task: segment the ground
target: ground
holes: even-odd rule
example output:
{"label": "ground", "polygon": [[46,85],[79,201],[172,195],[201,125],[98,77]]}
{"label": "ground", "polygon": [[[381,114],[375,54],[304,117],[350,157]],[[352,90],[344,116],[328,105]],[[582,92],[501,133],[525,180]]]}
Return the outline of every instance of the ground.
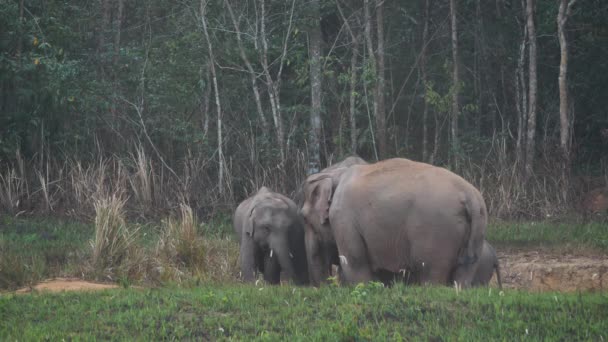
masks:
{"label": "ground", "polygon": [[[503,288],[508,289],[517,289],[535,292],[555,291],[560,292],[593,291],[604,291],[608,289],[608,255],[599,253],[579,251],[570,253],[565,253],[549,249],[511,248],[497,249],[498,256],[500,263]],[[25,287],[16,291],[18,293],[27,293],[33,290],[54,292],[65,291],[87,291],[102,290],[112,288],[119,288],[117,284],[89,282],[74,278],[53,278],[30,287]],[[497,287],[495,274],[491,281],[491,287]]]}
{"label": "ground", "polygon": [[505,288],[533,291],[556,291],[563,292],[586,291],[602,291],[608,289],[608,255],[584,252],[566,253],[542,249],[534,250],[517,250],[513,249],[497,251],[501,267],[503,284]]}

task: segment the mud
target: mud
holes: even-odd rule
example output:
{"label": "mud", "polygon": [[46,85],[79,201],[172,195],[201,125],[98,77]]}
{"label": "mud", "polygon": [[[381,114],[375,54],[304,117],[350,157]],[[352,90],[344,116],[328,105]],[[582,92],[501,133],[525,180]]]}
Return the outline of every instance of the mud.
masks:
{"label": "mud", "polygon": [[[498,249],[497,253],[500,262],[503,287],[509,289],[519,289],[534,292],[554,291],[563,292],[590,291],[606,291],[608,287],[608,256],[588,253],[561,253],[554,251],[531,250],[505,251]],[[491,282],[491,286],[496,286],[496,277],[494,276]]]}

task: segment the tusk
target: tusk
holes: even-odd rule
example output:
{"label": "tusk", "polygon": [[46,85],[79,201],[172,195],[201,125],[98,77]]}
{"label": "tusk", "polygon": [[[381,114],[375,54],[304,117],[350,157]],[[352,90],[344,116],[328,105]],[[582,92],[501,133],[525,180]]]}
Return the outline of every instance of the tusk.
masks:
{"label": "tusk", "polygon": [[348,265],[348,263],[347,259],[344,255],[340,255],[339,258],[341,263],[345,264],[343,265]]}
{"label": "tusk", "polygon": [[292,258],[293,260],[294,257],[292,253],[289,253],[290,258]]}
{"label": "tusk", "polygon": [[400,273],[402,274],[402,277],[405,277],[406,273],[406,269],[400,269],[399,272]]}
{"label": "tusk", "polygon": [[270,258],[274,257],[273,256],[273,251],[271,248],[270,253]]}

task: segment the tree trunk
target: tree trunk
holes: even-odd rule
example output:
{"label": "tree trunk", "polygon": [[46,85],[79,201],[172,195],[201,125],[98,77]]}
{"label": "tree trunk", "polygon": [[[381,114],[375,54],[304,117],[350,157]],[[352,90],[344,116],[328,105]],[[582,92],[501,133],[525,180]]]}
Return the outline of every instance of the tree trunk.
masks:
{"label": "tree trunk", "polygon": [[458,120],[460,104],[459,101],[459,90],[460,86],[458,41],[457,26],[457,17],[456,0],[450,0],[451,33],[452,52],[453,62],[453,84],[452,97],[451,120],[451,151],[453,166],[458,169],[459,150],[458,131]]}
{"label": "tree trunk", "polygon": [[354,38],[351,59],[350,63],[351,67],[350,82],[349,109],[350,132],[351,152],[353,155],[357,154],[357,148],[358,142],[357,136],[356,113],[356,98],[357,76],[357,70],[356,68],[359,50],[358,48],[359,44],[358,43],[357,38]]}
{"label": "tree trunk", "polygon": [[357,138],[356,111],[356,97],[357,75],[357,71],[356,69],[359,51],[359,38],[353,31],[348,20],[341,9],[339,1],[336,1],[337,7],[340,15],[351,38],[352,50],[350,64],[350,83],[349,106],[350,136],[351,145],[350,150],[351,154],[355,155],[357,152],[357,147],[358,143]]}
{"label": "tree trunk", "polygon": [[224,172],[224,167],[222,129],[222,113],[217,80],[217,75],[215,67],[215,62],[212,44],[208,32],[206,17],[206,12],[207,0],[201,0],[200,4],[200,8],[202,25],[207,45],[212,79],[215,96],[215,100],[217,113],[217,127],[218,161],[219,168],[218,173],[218,180],[219,194],[223,196]]}
{"label": "tree trunk", "polygon": [[310,65],[311,91],[311,109],[310,124],[311,126],[309,142],[310,153],[309,166],[309,173],[317,172],[321,169],[320,164],[320,148],[321,126],[321,106],[322,102],[321,95],[322,95],[321,88],[322,81],[321,68],[321,39],[320,16],[319,0],[310,0],[312,18],[309,35],[310,43],[310,54],[311,58]]}
{"label": "tree trunk", "polygon": [[375,101],[377,104],[377,112],[375,113],[378,144],[379,150],[379,155],[382,160],[387,156],[387,140],[386,121],[385,98],[386,81],[385,76],[385,62],[384,39],[384,21],[383,10],[385,0],[376,0],[376,13],[377,35],[378,44],[377,49],[377,81],[375,97]]}
{"label": "tree trunk", "polygon": [[[372,94],[374,94],[373,105],[373,114],[374,118],[378,118],[378,104],[376,100],[377,88],[378,83],[377,80],[377,70],[376,59],[374,50],[373,46],[373,42],[371,30],[371,18],[369,6],[369,0],[364,0],[364,33],[367,47],[368,51],[368,64],[371,69],[370,73],[375,80],[374,85],[372,90]],[[376,158],[379,159],[378,150],[375,149]],[[373,128],[370,124],[370,131],[373,132]],[[375,139],[379,142],[378,137]],[[376,133],[378,129],[376,126]]]}
{"label": "tree trunk", "polygon": [[422,37],[422,43],[420,61],[420,68],[421,76],[424,92],[423,115],[422,119],[423,123],[422,155],[422,161],[426,162],[428,159],[428,105],[426,97],[426,89],[428,82],[427,72],[426,68],[427,58],[428,31],[430,16],[430,0],[423,0],[424,6],[424,23]]}
{"label": "tree trunk", "polygon": [[568,186],[568,182],[570,170],[570,122],[568,112],[568,88],[567,79],[568,57],[568,49],[565,28],[566,23],[571,13],[571,8],[577,0],[560,0],[558,15],[557,20],[560,49],[560,66],[558,79],[559,87],[560,105],[559,109],[560,121],[560,144],[562,156],[562,180],[564,183],[562,187],[564,201],[567,201]]}
{"label": "tree trunk", "polygon": [[537,48],[535,27],[534,18],[534,0],[526,0],[526,18],[529,41],[529,94],[527,131],[524,179],[527,180],[532,173],[534,164],[535,145],[537,94]]}
{"label": "tree trunk", "polygon": [[121,32],[122,23],[123,19],[124,5],[124,0],[118,0],[117,9],[117,13],[114,19],[113,27],[114,31],[114,38],[113,49],[114,47],[112,64],[116,71],[119,56],[120,54]]}
{"label": "tree trunk", "polygon": [[518,116],[518,128],[516,142],[516,160],[520,161],[524,160],[522,153],[523,153],[523,147],[526,146],[525,140],[526,120],[528,111],[527,100],[527,88],[524,69],[525,61],[525,56],[527,37],[527,25],[524,25],[522,38],[519,49],[519,54],[515,78],[516,102],[516,109]]}

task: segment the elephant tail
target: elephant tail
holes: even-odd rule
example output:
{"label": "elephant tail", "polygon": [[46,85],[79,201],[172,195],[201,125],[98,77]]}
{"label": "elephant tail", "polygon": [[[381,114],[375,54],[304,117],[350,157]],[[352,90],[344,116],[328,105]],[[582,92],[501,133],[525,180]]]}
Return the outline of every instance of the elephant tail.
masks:
{"label": "elephant tail", "polygon": [[480,196],[469,196],[465,196],[464,204],[468,221],[464,238],[465,245],[460,254],[458,263],[462,265],[473,264],[478,260],[480,251],[482,247],[483,239],[487,222],[486,210],[482,198],[480,201]]}

